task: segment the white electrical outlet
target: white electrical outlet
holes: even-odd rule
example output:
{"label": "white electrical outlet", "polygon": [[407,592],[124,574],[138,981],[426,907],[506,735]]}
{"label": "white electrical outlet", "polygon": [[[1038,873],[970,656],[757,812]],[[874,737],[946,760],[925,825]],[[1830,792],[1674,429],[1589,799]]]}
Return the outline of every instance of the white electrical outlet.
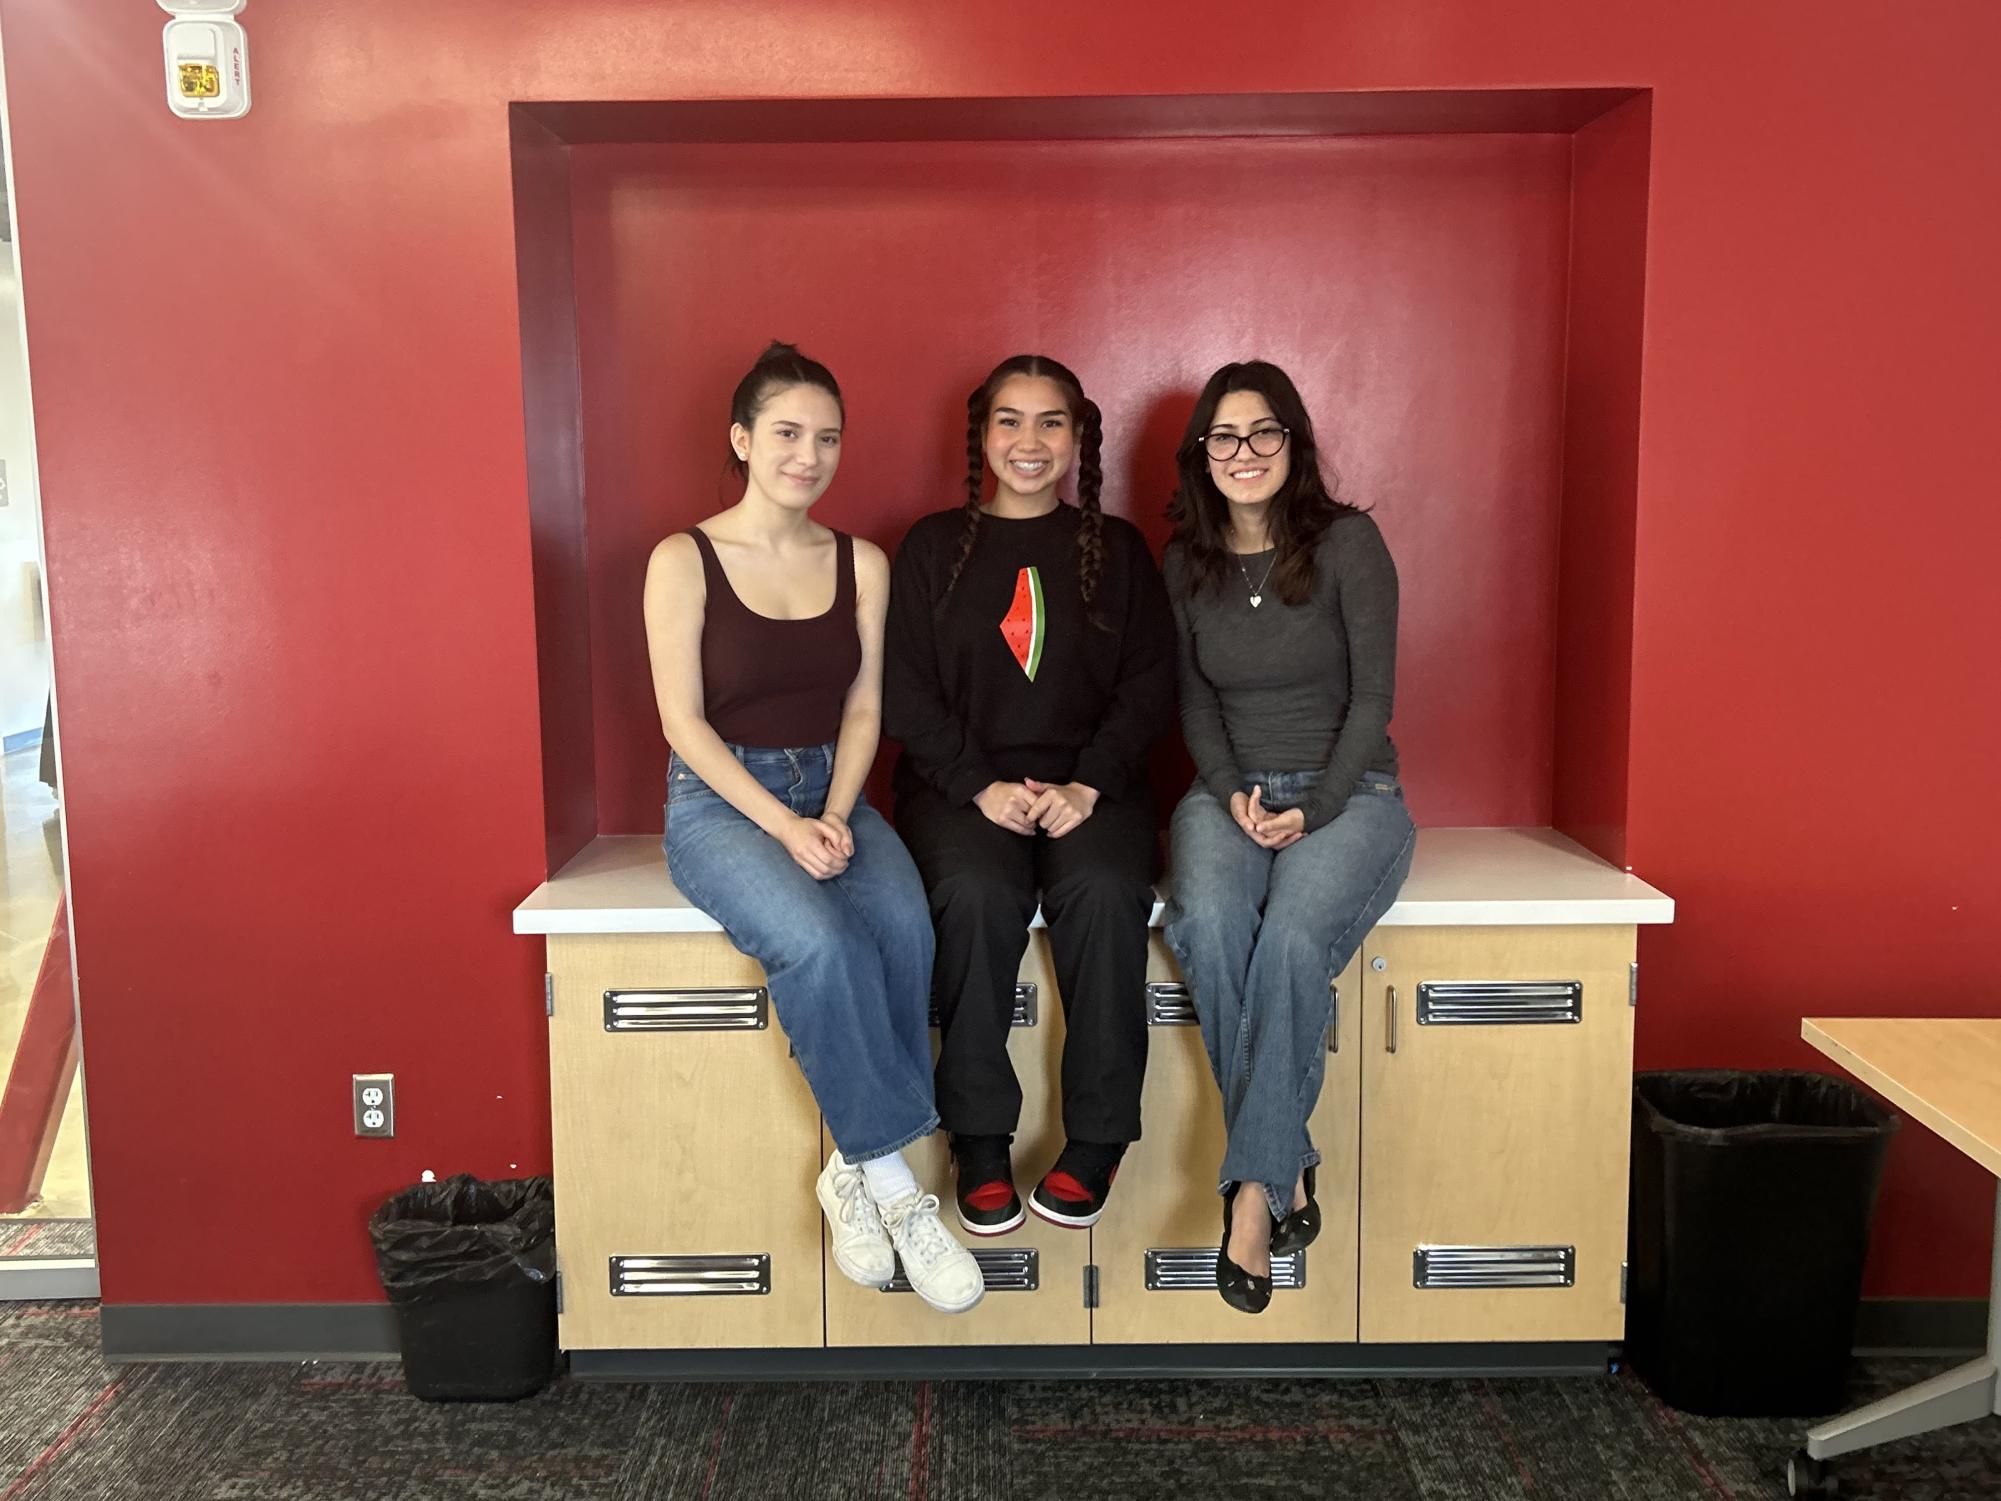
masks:
{"label": "white electrical outlet", "polygon": [[352,1076],[353,1110],[355,1135],[363,1137],[393,1137],[395,1133],[394,1079],[392,1074],[356,1074]]}

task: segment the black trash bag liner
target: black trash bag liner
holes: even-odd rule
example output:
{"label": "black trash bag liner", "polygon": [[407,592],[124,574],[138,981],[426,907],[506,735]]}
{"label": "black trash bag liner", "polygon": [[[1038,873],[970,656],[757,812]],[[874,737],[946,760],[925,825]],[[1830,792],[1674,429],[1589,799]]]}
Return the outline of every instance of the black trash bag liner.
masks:
{"label": "black trash bag liner", "polygon": [[549,1178],[484,1181],[469,1174],[457,1174],[443,1181],[415,1185],[385,1200],[368,1222],[382,1284],[392,1302],[412,1301],[448,1284],[480,1285],[513,1275],[534,1282],[551,1281],[555,1272],[553,1196]]}
{"label": "black trash bag liner", "polygon": [[1689,1070],[1635,1076],[1626,1348],[1634,1366],[1668,1404],[1698,1414],[1743,1416],[1817,1416],[1842,1408],[1870,1229],[1887,1148],[1901,1121],[1853,1083],[1815,1072]]}
{"label": "black trash bag liner", "polygon": [[1664,1135],[1716,1144],[1797,1140],[1827,1143],[1872,1141],[1895,1132],[1900,1120],[1849,1082],[1823,1074],[1801,1071],[1685,1070],[1635,1075],[1636,1101],[1650,1130]]}
{"label": "black trash bag liner", "polygon": [[552,1184],[545,1178],[484,1182],[466,1174],[441,1182],[416,1185],[388,1199],[369,1220],[379,1273],[396,1318],[406,1382],[413,1395],[431,1401],[510,1401],[531,1395],[547,1384],[557,1367]]}

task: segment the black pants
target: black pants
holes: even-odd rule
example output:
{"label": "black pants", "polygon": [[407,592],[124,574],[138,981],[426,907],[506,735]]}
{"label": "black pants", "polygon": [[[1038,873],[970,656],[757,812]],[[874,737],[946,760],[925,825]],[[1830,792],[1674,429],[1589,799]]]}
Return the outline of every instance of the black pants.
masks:
{"label": "black pants", "polygon": [[898,827],[924,879],[938,943],[933,985],[941,1024],[935,1096],[942,1123],[951,1133],[1002,1135],[1016,1130],[1023,1096],[1007,1051],[1015,986],[1039,892],[1067,1027],[1061,1070],[1064,1126],[1069,1138],[1111,1143],[1137,1141],[1147,1045],[1144,990],[1157,832],[1153,811],[1144,793],[1129,802],[1100,801],[1089,818],[1061,839],[1018,835],[993,824],[973,804],[954,806],[928,787],[903,783],[898,792]]}

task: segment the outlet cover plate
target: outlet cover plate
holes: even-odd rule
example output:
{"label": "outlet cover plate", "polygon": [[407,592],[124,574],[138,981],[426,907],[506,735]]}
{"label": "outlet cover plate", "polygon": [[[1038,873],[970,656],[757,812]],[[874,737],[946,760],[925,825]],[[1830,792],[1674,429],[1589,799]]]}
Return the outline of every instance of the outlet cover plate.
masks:
{"label": "outlet cover plate", "polygon": [[352,1075],[354,1129],[357,1136],[387,1138],[395,1135],[394,1076],[386,1073]]}

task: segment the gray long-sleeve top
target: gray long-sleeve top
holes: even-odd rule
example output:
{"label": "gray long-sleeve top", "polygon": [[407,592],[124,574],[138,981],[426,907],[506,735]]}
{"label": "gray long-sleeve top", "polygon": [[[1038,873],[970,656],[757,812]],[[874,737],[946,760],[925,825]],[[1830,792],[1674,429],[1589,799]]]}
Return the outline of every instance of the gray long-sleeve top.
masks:
{"label": "gray long-sleeve top", "polygon": [[[1191,573],[1179,547],[1169,546],[1164,571],[1178,627],[1182,723],[1185,740],[1207,788],[1223,803],[1242,788],[1243,773],[1321,769],[1324,774],[1301,807],[1310,833],[1339,814],[1357,781],[1370,771],[1397,774],[1397,754],[1387,732],[1393,710],[1398,596],[1396,569],[1375,522],[1363,512],[1342,512],[1317,543],[1315,590],[1302,605],[1287,605],[1268,584],[1259,607],[1251,607],[1249,585],[1233,565],[1221,588],[1192,593]],[[1273,555],[1269,552],[1240,559],[1252,582],[1261,579]]]}

